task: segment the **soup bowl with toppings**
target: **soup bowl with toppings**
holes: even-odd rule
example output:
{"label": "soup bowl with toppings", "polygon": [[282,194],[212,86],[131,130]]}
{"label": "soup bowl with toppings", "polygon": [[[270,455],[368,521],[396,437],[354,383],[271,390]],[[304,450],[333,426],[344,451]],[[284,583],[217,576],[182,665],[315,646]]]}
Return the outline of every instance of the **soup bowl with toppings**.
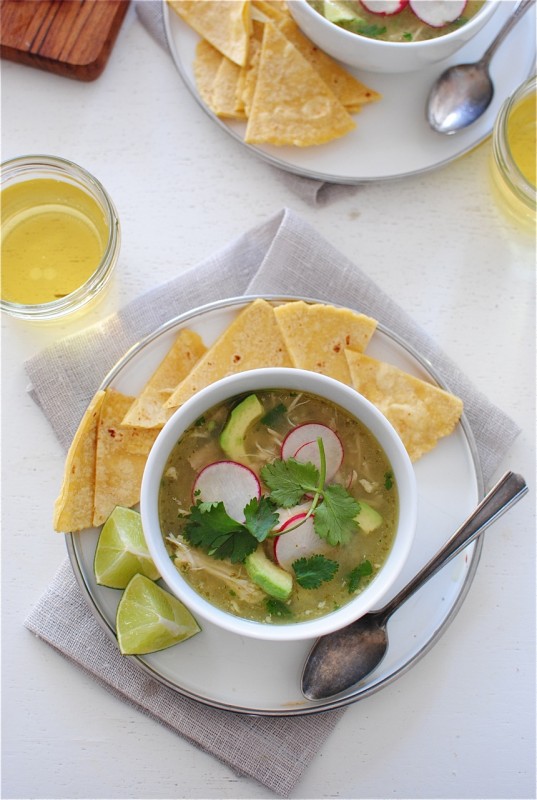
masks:
{"label": "soup bowl with toppings", "polygon": [[313,372],[286,368],[266,368],[230,375],[201,390],[176,411],[159,434],[150,453],[142,481],[141,512],[145,538],[156,566],[171,592],[185,604],[203,626],[204,620],[236,634],[267,640],[286,641],[318,637],[345,626],[379,604],[397,578],[409,554],[415,530],[417,497],[414,469],[397,433],[376,407],[347,385]]}
{"label": "soup bowl with toppings", "polygon": [[415,71],[450,57],[475,36],[492,17],[499,5],[498,0],[290,0],[289,9],[296,22],[306,36],[329,55],[355,68],[382,73],[395,73]]}

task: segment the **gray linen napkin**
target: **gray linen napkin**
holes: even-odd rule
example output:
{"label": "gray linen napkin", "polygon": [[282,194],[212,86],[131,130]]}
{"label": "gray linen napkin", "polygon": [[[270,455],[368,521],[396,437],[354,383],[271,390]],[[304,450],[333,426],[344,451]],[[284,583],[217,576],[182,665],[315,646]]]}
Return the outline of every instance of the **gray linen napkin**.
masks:
{"label": "gray linen napkin", "polygon": [[[274,170],[289,189],[311,206],[322,207],[342,196],[349,196],[356,193],[360,187],[351,185],[337,184],[305,177],[288,172],[271,166],[267,164],[268,168]],[[164,25],[162,3],[158,0],[136,0],[135,7],[139,19],[154,39],[165,51],[169,53],[169,49]]]}
{"label": "gray linen napkin", "polygon": [[[515,424],[473,387],[469,381],[416,324],[354,264],[344,257],[293,211],[284,209],[259,227],[254,228],[193,269],[137,299],[101,323],[49,347],[26,363],[31,395],[41,407],[64,447],[68,447],[88,402],[110,368],[133,345],[164,322],[195,307],[227,297],[260,294],[308,296],[353,307],[378,319],[383,325],[397,333],[433,363],[440,378],[464,400],[466,414],[475,436],[486,485],[519,432]],[[335,725],[343,710],[293,717],[252,717],[214,709],[180,695],[148,678],[131,659],[123,659],[113,641],[100,629],[77,585],[68,561],[61,566],[51,585],[24,623],[28,628],[70,659],[87,670],[110,689],[244,775],[249,775],[279,794],[288,795]]]}

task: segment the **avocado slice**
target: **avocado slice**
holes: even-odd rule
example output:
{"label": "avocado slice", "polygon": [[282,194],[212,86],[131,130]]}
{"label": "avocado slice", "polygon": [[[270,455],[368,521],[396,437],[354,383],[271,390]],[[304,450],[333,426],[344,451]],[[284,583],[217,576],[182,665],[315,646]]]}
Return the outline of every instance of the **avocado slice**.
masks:
{"label": "avocado slice", "polygon": [[351,21],[357,19],[361,19],[358,14],[342,3],[335,0],[325,0],[324,5],[324,16],[331,22],[337,24],[343,21]]}
{"label": "avocado slice", "polygon": [[264,408],[255,394],[248,396],[243,400],[234,408],[229,417],[220,436],[220,445],[222,449],[230,459],[240,462],[247,460],[244,443],[244,439],[247,431],[250,426],[260,419],[264,412]]}
{"label": "avocado slice", "polygon": [[383,518],[379,512],[363,501],[359,501],[360,510],[354,518],[363,533],[370,533],[378,528],[383,523]]}
{"label": "avocado slice", "polygon": [[293,579],[290,573],[284,570],[271,561],[266,555],[262,547],[258,547],[254,552],[247,556],[244,563],[248,574],[253,582],[269,595],[284,602],[290,597],[293,587]]}

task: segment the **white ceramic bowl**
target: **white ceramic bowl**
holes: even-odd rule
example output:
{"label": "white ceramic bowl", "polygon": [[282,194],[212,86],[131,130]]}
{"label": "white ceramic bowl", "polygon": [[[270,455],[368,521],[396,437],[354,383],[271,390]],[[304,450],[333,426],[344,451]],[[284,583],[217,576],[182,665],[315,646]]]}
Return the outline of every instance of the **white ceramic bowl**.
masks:
{"label": "white ceramic bowl", "polygon": [[[345,626],[377,605],[393,584],[407,559],[413,539],[416,520],[417,492],[413,467],[399,437],[383,415],[368,401],[351,388],[339,382],[316,373],[288,368],[266,368],[232,375],[214,383],[199,392],[175,412],[157,437],[146,464],[141,489],[141,511],[144,533],[152,558],[170,591],[184,603],[199,621],[205,620],[236,634],[266,640],[287,641],[318,637]],[[373,580],[363,591],[341,608],[315,620],[297,623],[266,624],[240,618],[217,608],[199,595],[184,579],[174,565],[166,549],[159,522],[158,501],[160,482],[170,453],[184,431],[207,410],[235,395],[269,388],[282,388],[305,391],[327,399],[343,408],[362,421],[374,435],[384,450],[391,464],[399,495],[399,519],[395,539],[385,564]]]}
{"label": "white ceramic bowl", "polygon": [[389,42],[365,37],[348,31],[329,21],[310,6],[306,0],[289,0],[289,9],[298,26],[302,29],[303,33],[321,49],[336,59],[356,68],[374,72],[391,73],[409,72],[421,69],[450,57],[477,34],[490,19],[500,5],[499,0],[486,0],[482,8],[470,20],[455,31],[427,41],[417,42]]}

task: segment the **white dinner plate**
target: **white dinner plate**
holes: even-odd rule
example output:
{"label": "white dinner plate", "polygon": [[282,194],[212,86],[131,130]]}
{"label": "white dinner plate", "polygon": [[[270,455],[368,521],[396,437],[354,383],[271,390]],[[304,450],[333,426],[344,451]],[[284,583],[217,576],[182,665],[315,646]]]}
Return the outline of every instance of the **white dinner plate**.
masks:
{"label": "white dinner plate", "polygon": [[348,69],[367,85],[382,94],[382,100],[365,107],[356,118],[357,128],[344,137],[324,145],[304,148],[247,145],[243,142],[245,122],[219,119],[202,101],[196,87],[193,71],[194,55],[199,36],[170,9],[167,2],[163,0],[164,22],[169,46],[177,68],[187,87],[214,122],[248,149],[264,160],[292,173],[329,182],[352,184],[398,178],[429,171],[442,166],[463,155],[481,142],[491,133],[495,119],[502,103],[535,70],[535,8],[529,11],[501,46],[492,60],[491,70],[495,91],[491,105],[480,119],[470,127],[453,135],[438,134],[429,128],[425,114],[425,103],[434,81],[448,65],[478,60],[517,4],[511,0],[502,0],[501,5],[482,31],[453,56],[437,64],[412,73],[384,74]]}
{"label": "white dinner plate", "polygon": [[[443,568],[390,618],[388,630],[390,643],[386,657],[374,672],[350,690],[326,701],[309,701],[300,693],[301,668],[314,641],[281,643],[252,640],[221,630],[209,623],[204,623],[202,632],[185,642],[155,654],[135,658],[140,667],[160,682],[180,693],[215,707],[251,714],[282,715],[305,714],[349,704],[380,689],[407,670],[433,645],[460,607],[475,573],[481,548],[480,538]],[[479,462],[472,433],[464,416],[455,431],[415,464],[418,492],[418,525],[410,557],[397,583],[381,605],[391,597],[429,560],[476,506],[483,495],[483,484]],[[170,347],[178,331],[186,327],[198,333],[209,346],[253,297],[231,299],[208,305],[171,320],[131,349],[107,376],[101,388],[111,387],[133,396],[140,391]],[[97,585],[93,574],[93,561],[99,530],[66,535],[68,551],[78,581],[96,617],[111,637],[115,638],[115,613],[122,592]],[[442,385],[431,366],[393,333],[379,326],[366,349],[369,355],[389,362],[417,376]],[[292,298],[267,297],[273,303]]]}

